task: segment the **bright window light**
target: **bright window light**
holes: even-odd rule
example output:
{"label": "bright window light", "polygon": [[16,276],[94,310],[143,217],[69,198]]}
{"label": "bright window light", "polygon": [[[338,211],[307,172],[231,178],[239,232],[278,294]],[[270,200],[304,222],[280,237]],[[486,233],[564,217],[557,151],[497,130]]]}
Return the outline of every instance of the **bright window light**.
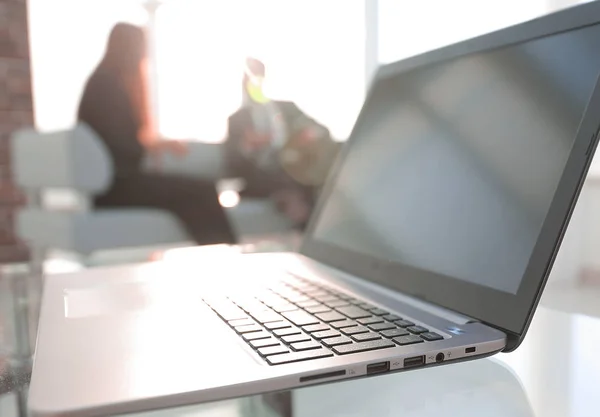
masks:
{"label": "bright window light", "polygon": [[267,69],[267,89],[270,97],[294,101],[307,113],[329,127],[334,137],[343,139],[348,136],[362,103],[364,91],[364,1],[330,0],[325,2],[316,0],[291,1],[271,0],[222,0],[216,1],[174,0],[160,5],[156,15],[156,52],[159,128],[163,137],[218,142],[225,138],[227,119],[241,104],[241,84],[244,59],[250,55],[265,61]]}

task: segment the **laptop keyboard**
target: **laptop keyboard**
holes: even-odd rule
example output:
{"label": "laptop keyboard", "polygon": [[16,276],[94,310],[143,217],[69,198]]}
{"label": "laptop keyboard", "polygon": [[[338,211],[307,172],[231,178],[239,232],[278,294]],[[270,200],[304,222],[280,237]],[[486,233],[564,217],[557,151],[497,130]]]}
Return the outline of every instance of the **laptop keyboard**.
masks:
{"label": "laptop keyboard", "polygon": [[276,365],[395,347],[442,340],[442,336],[423,326],[337,290],[290,275],[270,288],[263,289],[259,294],[227,297],[208,297],[203,300],[251,347],[270,365]]}

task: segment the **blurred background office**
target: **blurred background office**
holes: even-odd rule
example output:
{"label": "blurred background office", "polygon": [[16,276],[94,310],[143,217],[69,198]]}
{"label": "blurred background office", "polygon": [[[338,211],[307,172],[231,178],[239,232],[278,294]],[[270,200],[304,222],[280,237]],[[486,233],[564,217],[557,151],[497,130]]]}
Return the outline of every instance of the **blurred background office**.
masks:
{"label": "blurred background office", "polygon": [[[275,204],[263,198],[244,198],[245,183],[225,172],[222,145],[228,136],[228,118],[244,104],[239,84],[247,57],[255,57],[268,69],[263,84],[265,95],[275,101],[290,101],[327,130],[331,138],[341,145],[348,138],[377,66],[539,16],[581,2],[576,0],[480,1],[473,0],[408,2],[397,0],[253,0],[225,0],[214,2],[187,0],[31,0],[16,7],[10,1],[0,0],[0,16],[10,17],[10,38],[22,48],[10,60],[13,66],[18,58],[24,76],[14,69],[3,71],[12,78],[11,84],[27,84],[31,74],[31,88],[7,98],[5,106],[15,120],[3,134],[7,143],[11,130],[32,125],[36,128],[11,145],[12,163],[4,163],[3,187],[13,193],[1,223],[0,261],[18,262],[56,250],[87,255],[113,248],[123,251],[146,247],[182,246],[194,243],[174,219],[156,211],[96,213],[89,202],[106,189],[108,180],[98,177],[103,168],[84,162],[86,175],[96,175],[96,183],[82,184],[70,178],[61,178],[46,184],[21,172],[47,155],[67,165],[77,162],[65,156],[75,136],[88,134],[77,127],[77,108],[85,83],[103,55],[109,32],[116,23],[123,22],[145,27],[148,39],[149,101],[158,136],[166,140],[185,140],[190,150],[184,158],[166,157],[159,168],[166,174],[193,177],[213,181],[239,242],[255,242],[257,238],[299,234],[295,222]],[[585,255],[591,236],[577,229],[577,220],[571,228],[573,256],[593,258],[591,254]],[[47,217],[47,208],[58,208],[61,216]],[[145,161],[148,171],[160,169]],[[64,133],[50,145],[57,132]],[[590,195],[588,205],[598,204]],[[38,152],[37,157],[20,157]],[[8,65],[2,59],[0,70]],[[43,230],[50,223],[57,227]]]}
{"label": "blurred background office", "polygon": [[[228,119],[244,103],[240,87],[246,57],[255,57],[265,65],[264,95],[275,101],[290,101],[326,130],[330,138],[342,146],[349,136],[377,66],[569,7],[583,0],[217,0],[0,0],[0,382],[5,381],[3,370],[16,353],[29,360],[32,352],[20,349],[25,338],[15,330],[23,311],[35,319],[39,292],[24,290],[21,272],[32,271],[50,273],[76,270],[91,266],[162,259],[197,260],[194,240],[169,211],[137,207],[96,209],[92,201],[109,188],[114,174],[111,159],[92,130],[77,124],[77,109],[87,80],[104,53],[109,32],[119,21],[145,27],[148,40],[149,107],[159,139],[187,141],[186,157],[167,155],[157,164],[151,158],[143,161],[143,170],[212,183],[240,246],[205,246],[210,254],[295,249],[302,231],[272,200],[245,195],[246,183],[227,172],[222,144],[228,138]],[[556,287],[554,304],[579,304],[571,289],[579,289],[596,304],[600,278],[600,159],[596,156],[549,281],[565,286]],[[565,347],[575,333],[593,337],[592,327],[562,325]],[[522,350],[511,358],[528,368],[539,357],[537,344],[531,352]],[[555,335],[556,321],[548,320],[549,335]],[[35,324],[28,329],[34,341]],[[585,313],[598,316],[597,308]],[[560,409],[544,403],[547,410]],[[0,401],[0,416],[6,414]]]}

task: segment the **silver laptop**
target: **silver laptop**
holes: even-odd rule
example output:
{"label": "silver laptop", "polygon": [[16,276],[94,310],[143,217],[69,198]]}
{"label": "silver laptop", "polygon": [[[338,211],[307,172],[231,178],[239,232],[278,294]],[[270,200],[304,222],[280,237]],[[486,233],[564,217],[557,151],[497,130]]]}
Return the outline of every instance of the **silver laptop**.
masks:
{"label": "silver laptop", "polygon": [[591,3],[380,68],[350,138],[327,183],[299,253],[199,257],[190,262],[167,262],[48,277],[44,292],[29,403],[33,416],[102,416],[230,398],[475,359],[516,349],[525,335],[564,234],[597,143],[600,120],[600,93],[597,82],[600,66],[600,3]]}

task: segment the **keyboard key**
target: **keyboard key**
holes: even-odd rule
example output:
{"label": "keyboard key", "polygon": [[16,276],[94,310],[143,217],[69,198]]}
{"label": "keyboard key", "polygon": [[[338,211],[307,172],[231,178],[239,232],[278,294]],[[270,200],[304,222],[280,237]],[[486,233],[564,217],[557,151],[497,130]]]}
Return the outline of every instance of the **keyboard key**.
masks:
{"label": "keyboard key", "polygon": [[297,293],[295,294],[286,296],[286,298],[290,301],[294,303],[298,303],[307,301],[311,300],[311,298],[301,293]]}
{"label": "keyboard key", "polygon": [[326,339],[320,340],[322,344],[328,347],[331,347],[341,345],[345,345],[349,343],[353,343],[351,338],[344,336],[340,335],[336,337],[329,337]]}
{"label": "keyboard key", "polygon": [[407,327],[414,326],[414,323],[408,320],[407,320],[401,319],[403,320],[394,321],[394,324],[400,327],[406,328]]}
{"label": "keyboard key", "polygon": [[419,343],[421,343],[424,341],[419,336],[415,335],[408,335],[406,336],[399,337],[392,339],[392,340],[400,345],[407,345]]}
{"label": "keyboard key", "polygon": [[313,333],[312,334],[313,337],[317,339],[325,339],[325,338],[341,336],[339,332],[334,330],[324,330],[326,331],[321,331]]}
{"label": "keyboard key", "polygon": [[291,327],[290,323],[286,321],[278,321],[274,322],[270,322],[265,324],[264,327],[270,330],[273,330]]}
{"label": "keyboard key", "polygon": [[345,336],[341,336],[337,337],[329,338],[321,340],[321,343],[327,347],[331,347],[346,344],[352,343],[351,339]]}
{"label": "keyboard key", "polygon": [[285,336],[302,333],[300,332],[302,331],[298,328],[291,327],[289,328],[277,329],[273,331],[273,334],[280,337]]}
{"label": "keyboard key", "polygon": [[297,282],[292,283],[296,286],[296,287],[302,291],[304,291],[318,288],[320,287],[316,286],[312,281],[302,279],[304,280]]}
{"label": "keyboard key", "polygon": [[365,303],[361,300],[356,298],[351,297],[346,299],[349,303],[357,305],[360,304]]}
{"label": "keyboard key", "polygon": [[300,352],[294,352],[292,353],[269,356],[266,359],[267,362],[272,365],[276,365],[295,362],[329,357],[333,356],[333,353],[327,349],[321,348],[322,349],[317,349]]}
{"label": "keyboard key", "polygon": [[346,306],[344,307],[338,307],[336,310],[339,312],[352,319],[354,319],[370,317],[371,315],[370,313],[358,307],[354,306]]}
{"label": "keyboard key", "polygon": [[280,342],[276,339],[273,337],[269,337],[271,338],[259,339],[253,340],[249,342],[251,346],[255,348],[259,348],[271,346],[275,346],[280,345]]}
{"label": "keyboard key", "polygon": [[394,314],[387,314],[389,315],[384,315],[383,318],[384,319],[388,321],[395,321],[403,319],[401,317]]}
{"label": "keyboard key", "polygon": [[323,290],[317,286],[313,285],[311,285],[300,289],[302,292],[308,295],[313,296],[316,294],[317,295],[323,295]]}
{"label": "keyboard key", "polygon": [[251,332],[262,331],[263,328],[260,325],[256,324],[249,324],[251,325],[238,326],[234,328],[235,331],[240,334],[247,333]]}
{"label": "keyboard key", "polygon": [[318,301],[314,300],[307,300],[309,301],[305,301],[297,303],[298,306],[302,308],[312,307],[321,305]]}
{"label": "keyboard key", "polygon": [[332,311],[331,309],[321,304],[320,305],[312,307],[309,307],[305,309],[308,312],[313,314],[320,313],[328,312]]}
{"label": "keyboard key", "polygon": [[361,324],[366,325],[378,323],[382,323],[384,321],[382,318],[378,317],[367,317],[369,318],[358,319],[357,322]]}
{"label": "keyboard key", "polygon": [[359,304],[358,303],[358,307],[363,308],[361,309],[369,310],[375,308],[377,308],[376,307],[368,303],[363,302]]}
{"label": "keyboard key", "polygon": [[280,305],[289,304],[286,300],[279,296],[275,294],[271,293],[271,294],[262,295],[257,297],[258,299],[266,305],[270,307],[272,307]]}
{"label": "keyboard key", "polygon": [[352,320],[346,319],[345,320],[337,321],[329,323],[330,326],[337,329],[341,329],[341,328],[357,326],[357,322],[356,322]]}
{"label": "keyboard key", "polygon": [[331,312],[320,313],[315,315],[318,319],[324,322],[329,322],[343,320],[345,317],[341,314],[335,311],[331,311]]}
{"label": "keyboard key", "polygon": [[407,330],[414,334],[419,334],[428,332],[430,331],[426,328],[421,326],[410,326],[412,327],[408,327]]}
{"label": "keyboard key", "polygon": [[273,307],[273,309],[279,313],[285,312],[298,310],[298,307],[290,303],[288,303],[286,304],[278,305]]}
{"label": "keyboard key", "polygon": [[310,333],[314,332],[323,331],[329,330],[329,326],[325,324],[321,323],[318,324],[306,326],[303,327],[303,330]]}
{"label": "keyboard key", "polygon": [[386,337],[391,338],[409,335],[409,332],[404,329],[400,328],[393,328],[395,329],[385,330],[380,332],[380,334]]}
{"label": "keyboard key", "polygon": [[393,342],[387,339],[381,339],[377,340],[356,343],[336,346],[331,349],[336,353],[340,355],[355,353],[373,350],[377,349],[390,348],[396,346]]}
{"label": "keyboard key", "polygon": [[378,334],[373,332],[369,332],[367,333],[362,333],[351,336],[355,341],[360,342],[369,341],[374,340],[381,339],[381,336]]}
{"label": "keyboard key", "polygon": [[233,320],[229,321],[228,324],[233,327],[255,324],[255,322],[253,319],[249,318],[244,318],[246,319],[241,319]]}
{"label": "keyboard key", "polygon": [[431,341],[442,340],[443,338],[444,337],[434,332],[427,332],[425,333],[420,334],[420,337],[427,341]]}
{"label": "keyboard key", "polygon": [[362,326],[353,326],[355,327],[350,327],[341,329],[341,332],[347,335],[352,335],[360,333],[365,333],[369,331],[366,327]]}
{"label": "keyboard key", "polygon": [[271,311],[268,307],[257,300],[253,299],[252,301],[247,301],[239,302],[238,305],[241,308],[251,315],[253,315],[253,313],[259,313],[265,311]]}
{"label": "keyboard key", "polygon": [[329,307],[332,308],[333,308],[345,306],[351,305],[348,302],[340,299],[337,299],[339,300],[325,302],[324,304]]}
{"label": "keyboard key", "polygon": [[341,292],[337,292],[336,295],[341,299],[350,302],[351,299],[353,299],[353,297],[349,295],[345,294]]}
{"label": "keyboard key", "polygon": [[301,351],[315,349],[321,348],[321,347],[320,343],[310,340],[312,341],[300,342],[291,344],[292,349],[295,351]]}
{"label": "keyboard key", "polygon": [[282,341],[283,341],[288,344],[293,343],[302,342],[311,340],[311,338],[307,335],[302,333],[300,334],[290,335],[282,337]]}
{"label": "keyboard key", "polygon": [[238,307],[231,303],[228,305],[220,305],[213,308],[218,315],[222,317],[226,321],[249,318],[247,317],[249,316]]}
{"label": "keyboard key", "polygon": [[289,352],[289,349],[286,347],[281,345],[279,346],[264,347],[258,349],[258,353],[262,356],[266,356],[280,354]]}
{"label": "keyboard key", "polygon": [[242,334],[242,336],[246,341],[250,341],[259,339],[263,339],[271,337],[271,335],[267,332],[263,330],[264,331],[259,331],[255,332],[247,333]]}
{"label": "keyboard key", "polygon": [[339,298],[331,294],[327,293],[328,294],[322,295],[313,296],[315,299],[320,301],[321,302],[327,302],[339,300]]}
{"label": "keyboard key", "polygon": [[299,311],[286,312],[282,313],[283,316],[293,323],[298,326],[302,326],[319,323],[319,320],[304,311],[298,310]]}
{"label": "keyboard key", "polygon": [[368,309],[374,315],[379,316],[388,315],[389,313],[389,312],[383,309],[379,308]]}
{"label": "keyboard key", "polygon": [[371,330],[378,331],[388,330],[396,328],[397,327],[393,324],[388,322],[383,322],[385,323],[381,323],[373,324],[368,326]]}
{"label": "keyboard key", "polygon": [[321,297],[325,297],[330,295],[327,291],[323,291],[325,290],[319,288],[319,289],[315,291],[307,292],[310,296],[314,298]]}
{"label": "keyboard key", "polygon": [[251,313],[251,314],[256,321],[260,323],[266,323],[270,322],[281,321],[282,317],[277,313],[271,310],[267,310],[269,311],[264,311]]}

